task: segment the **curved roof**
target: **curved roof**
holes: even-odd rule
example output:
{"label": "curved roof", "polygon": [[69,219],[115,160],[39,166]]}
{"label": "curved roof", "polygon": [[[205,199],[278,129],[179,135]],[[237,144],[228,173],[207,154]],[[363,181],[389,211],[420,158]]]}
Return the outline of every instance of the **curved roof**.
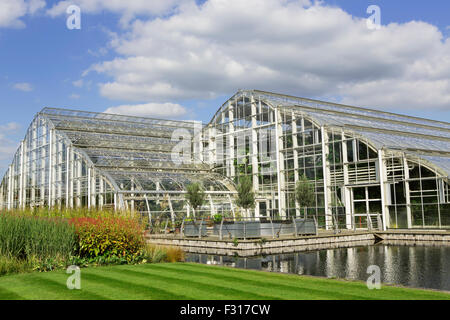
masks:
{"label": "curved roof", "polygon": [[285,95],[257,90],[240,90],[232,99],[243,96],[248,97],[252,96],[274,107],[281,107],[285,109],[291,109],[296,112],[301,112],[307,115],[323,126],[333,128],[341,128],[364,137],[378,149],[386,149],[402,151],[428,161],[450,177],[450,123],[432,120],[369,109]]}
{"label": "curved roof", "polygon": [[196,130],[201,130],[201,123],[197,122],[166,120],[101,113],[88,112],[51,108],[45,108],[38,114],[48,120],[56,130],[58,134],[64,135],[76,150],[83,154],[95,167],[102,174],[109,179],[116,188],[122,191],[130,190],[132,181],[140,191],[184,191],[187,185],[193,182],[201,182],[207,192],[234,191],[233,183],[226,178],[216,173],[211,173],[209,165],[192,159],[191,163],[177,163],[172,160],[172,150],[181,140],[172,139],[172,134],[177,130],[182,130],[193,136]]}

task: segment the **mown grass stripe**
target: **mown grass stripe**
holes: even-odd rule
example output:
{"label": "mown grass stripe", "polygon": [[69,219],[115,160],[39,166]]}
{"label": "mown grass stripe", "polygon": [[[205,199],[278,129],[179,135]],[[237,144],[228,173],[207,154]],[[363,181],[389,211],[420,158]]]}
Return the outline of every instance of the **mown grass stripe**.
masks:
{"label": "mown grass stripe", "polygon": [[388,298],[401,299],[450,299],[450,294],[428,290],[390,286],[384,285],[382,290],[369,290],[364,282],[355,281],[339,280],[296,275],[291,275],[276,273],[272,273],[268,276],[268,272],[239,269],[235,269],[230,267],[201,265],[202,264],[180,263],[178,264],[161,264],[157,266],[159,267],[163,265],[169,268],[176,268],[176,270],[182,269],[192,271],[199,271],[217,275],[219,273],[225,275],[234,275],[239,274],[249,279],[258,279],[275,284],[282,283],[294,283],[298,284],[300,279],[305,288],[309,288],[320,289],[329,292],[333,291],[337,293],[339,297],[350,291],[352,295],[356,294],[360,296],[364,299],[384,299]]}
{"label": "mown grass stripe", "polygon": [[[169,299],[186,300],[190,300],[190,297],[183,295],[177,294],[154,286],[148,285],[144,285],[135,283],[131,283],[127,281],[117,279],[116,277],[107,276],[103,276],[96,273],[90,272],[92,273],[86,273],[83,275],[84,279],[88,281],[100,283],[116,290],[122,290],[130,294],[130,293],[136,296],[140,299],[149,299],[160,300]],[[126,294],[122,299],[131,299]],[[102,272],[103,274],[106,272]]]}
{"label": "mown grass stripe", "polygon": [[[299,285],[290,285],[268,282],[265,279],[260,281],[242,277],[231,276],[227,275],[201,271],[185,270],[178,268],[175,270],[165,266],[160,265],[156,266],[152,266],[152,270],[157,269],[163,270],[165,272],[169,271],[180,277],[180,274],[184,274],[187,278],[195,276],[205,278],[207,282],[211,280],[220,281],[228,285],[234,284],[238,286],[244,285],[258,291],[265,290],[270,290],[272,297],[276,297],[280,299],[301,299],[307,297],[311,299],[360,299],[364,298],[358,295],[351,294],[347,294],[340,292],[332,292],[326,289],[322,290],[316,289],[309,286]],[[369,296],[370,297],[364,297],[368,299],[375,299]]]}
{"label": "mown grass stripe", "polygon": [[13,291],[7,289],[3,287],[0,287],[0,300],[22,300],[26,298],[20,295],[19,295]]}
{"label": "mown grass stripe", "polygon": [[63,275],[60,275],[61,281],[51,279],[51,277],[58,273],[33,273],[18,280],[24,284],[26,289],[30,284],[37,285],[35,290],[26,295],[27,299],[52,300],[78,299],[85,300],[106,300],[104,296],[93,293],[86,290],[69,290],[66,285],[66,281],[67,277]]}
{"label": "mown grass stripe", "polygon": [[211,266],[188,263],[176,263],[172,264],[155,264],[100,267],[81,269],[81,290],[67,290],[66,285],[67,275],[63,270],[44,273],[34,273],[4,276],[0,278],[0,299],[121,299],[125,300],[138,299],[161,299],[168,300],[181,299],[185,300],[234,299],[275,299],[279,298],[290,299],[440,299],[450,299],[450,294],[443,292],[385,286],[380,290],[368,290],[364,282],[347,281],[282,274],[249,270],[235,269],[228,267]]}
{"label": "mown grass stripe", "polygon": [[184,278],[177,275],[173,276],[170,276],[165,273],[159,272],[155,274],[148,272],[138,271],[121,268],[117,270],[110,270],[113,272],[122,274],[124,273],[135,276],[137,278],[149,278],[163,280],[167,283],[174,283],[185,286],[190,288],[190,290],[195,289],[203,294],[207,293],[213,299],[230,299],[231,296],[233,299],[270,300],[279,299],[278,297],[270,295],[263,295],[249,291],[240,290],[235,288],[231,288],[229,283],[227,287],[211,283],[210,278],[205,279],[205,281],[199,281],[198,277],[190,277]]}

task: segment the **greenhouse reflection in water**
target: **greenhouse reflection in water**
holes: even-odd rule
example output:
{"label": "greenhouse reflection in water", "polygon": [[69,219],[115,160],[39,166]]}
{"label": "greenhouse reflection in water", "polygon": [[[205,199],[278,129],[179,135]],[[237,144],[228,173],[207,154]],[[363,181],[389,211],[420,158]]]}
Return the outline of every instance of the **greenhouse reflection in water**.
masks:
{"label": "greenhouse reflection in water", "polygon": [[382,282],[386,284],[393,284],[419,288],[426,288],[450,291],[450,246],[411,246],[379,244],[376,245],[304,252],[285,254],[250,257],[224,256],[189,253],[185,256],[188,262],[223,265],[238,268],[307,275],[366,281],[369,276],[366,269],[371,265],[378,265],[381,270]]}

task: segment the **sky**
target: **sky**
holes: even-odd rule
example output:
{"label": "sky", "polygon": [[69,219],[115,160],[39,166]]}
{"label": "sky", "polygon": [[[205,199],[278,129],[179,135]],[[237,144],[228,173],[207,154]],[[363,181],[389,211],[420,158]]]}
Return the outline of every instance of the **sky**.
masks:
{"label": "sky", "polygon": [[[257,89],[366,107],[450,122],[450,2],[446,0],[421,1],[393,0],[329,0],[323,1],[301,0],[86,0],[0,0],[0,176],[4,173],[35,114],[45,107],[54,107],[101,112],[108,112],[169,119],[193,119],[208,122],[220,105],[239,89]],[[80,8],[80,28],[69,29],[66,21],[76,22],[66,10],[71,4]],[[367,20],[375,13],[366,9],[375,4],[380,10],[380,26],[368,25]]]}

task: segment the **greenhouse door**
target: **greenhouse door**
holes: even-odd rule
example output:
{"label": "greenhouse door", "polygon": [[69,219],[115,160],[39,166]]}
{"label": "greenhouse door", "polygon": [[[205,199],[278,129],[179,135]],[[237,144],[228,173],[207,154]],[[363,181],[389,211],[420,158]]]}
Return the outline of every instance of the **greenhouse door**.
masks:
{"label": "greenhouse door", "polygon": [[380,188],[380,186],[364,186],[362,187],[356,187],[352,188],[351,197],[352,195],[352,204],[353,222],[356,229],[368,229],[368,217],[369,215],[372,222],[372,226],[377,227],[377,218],[381,215],[382,207]]}

